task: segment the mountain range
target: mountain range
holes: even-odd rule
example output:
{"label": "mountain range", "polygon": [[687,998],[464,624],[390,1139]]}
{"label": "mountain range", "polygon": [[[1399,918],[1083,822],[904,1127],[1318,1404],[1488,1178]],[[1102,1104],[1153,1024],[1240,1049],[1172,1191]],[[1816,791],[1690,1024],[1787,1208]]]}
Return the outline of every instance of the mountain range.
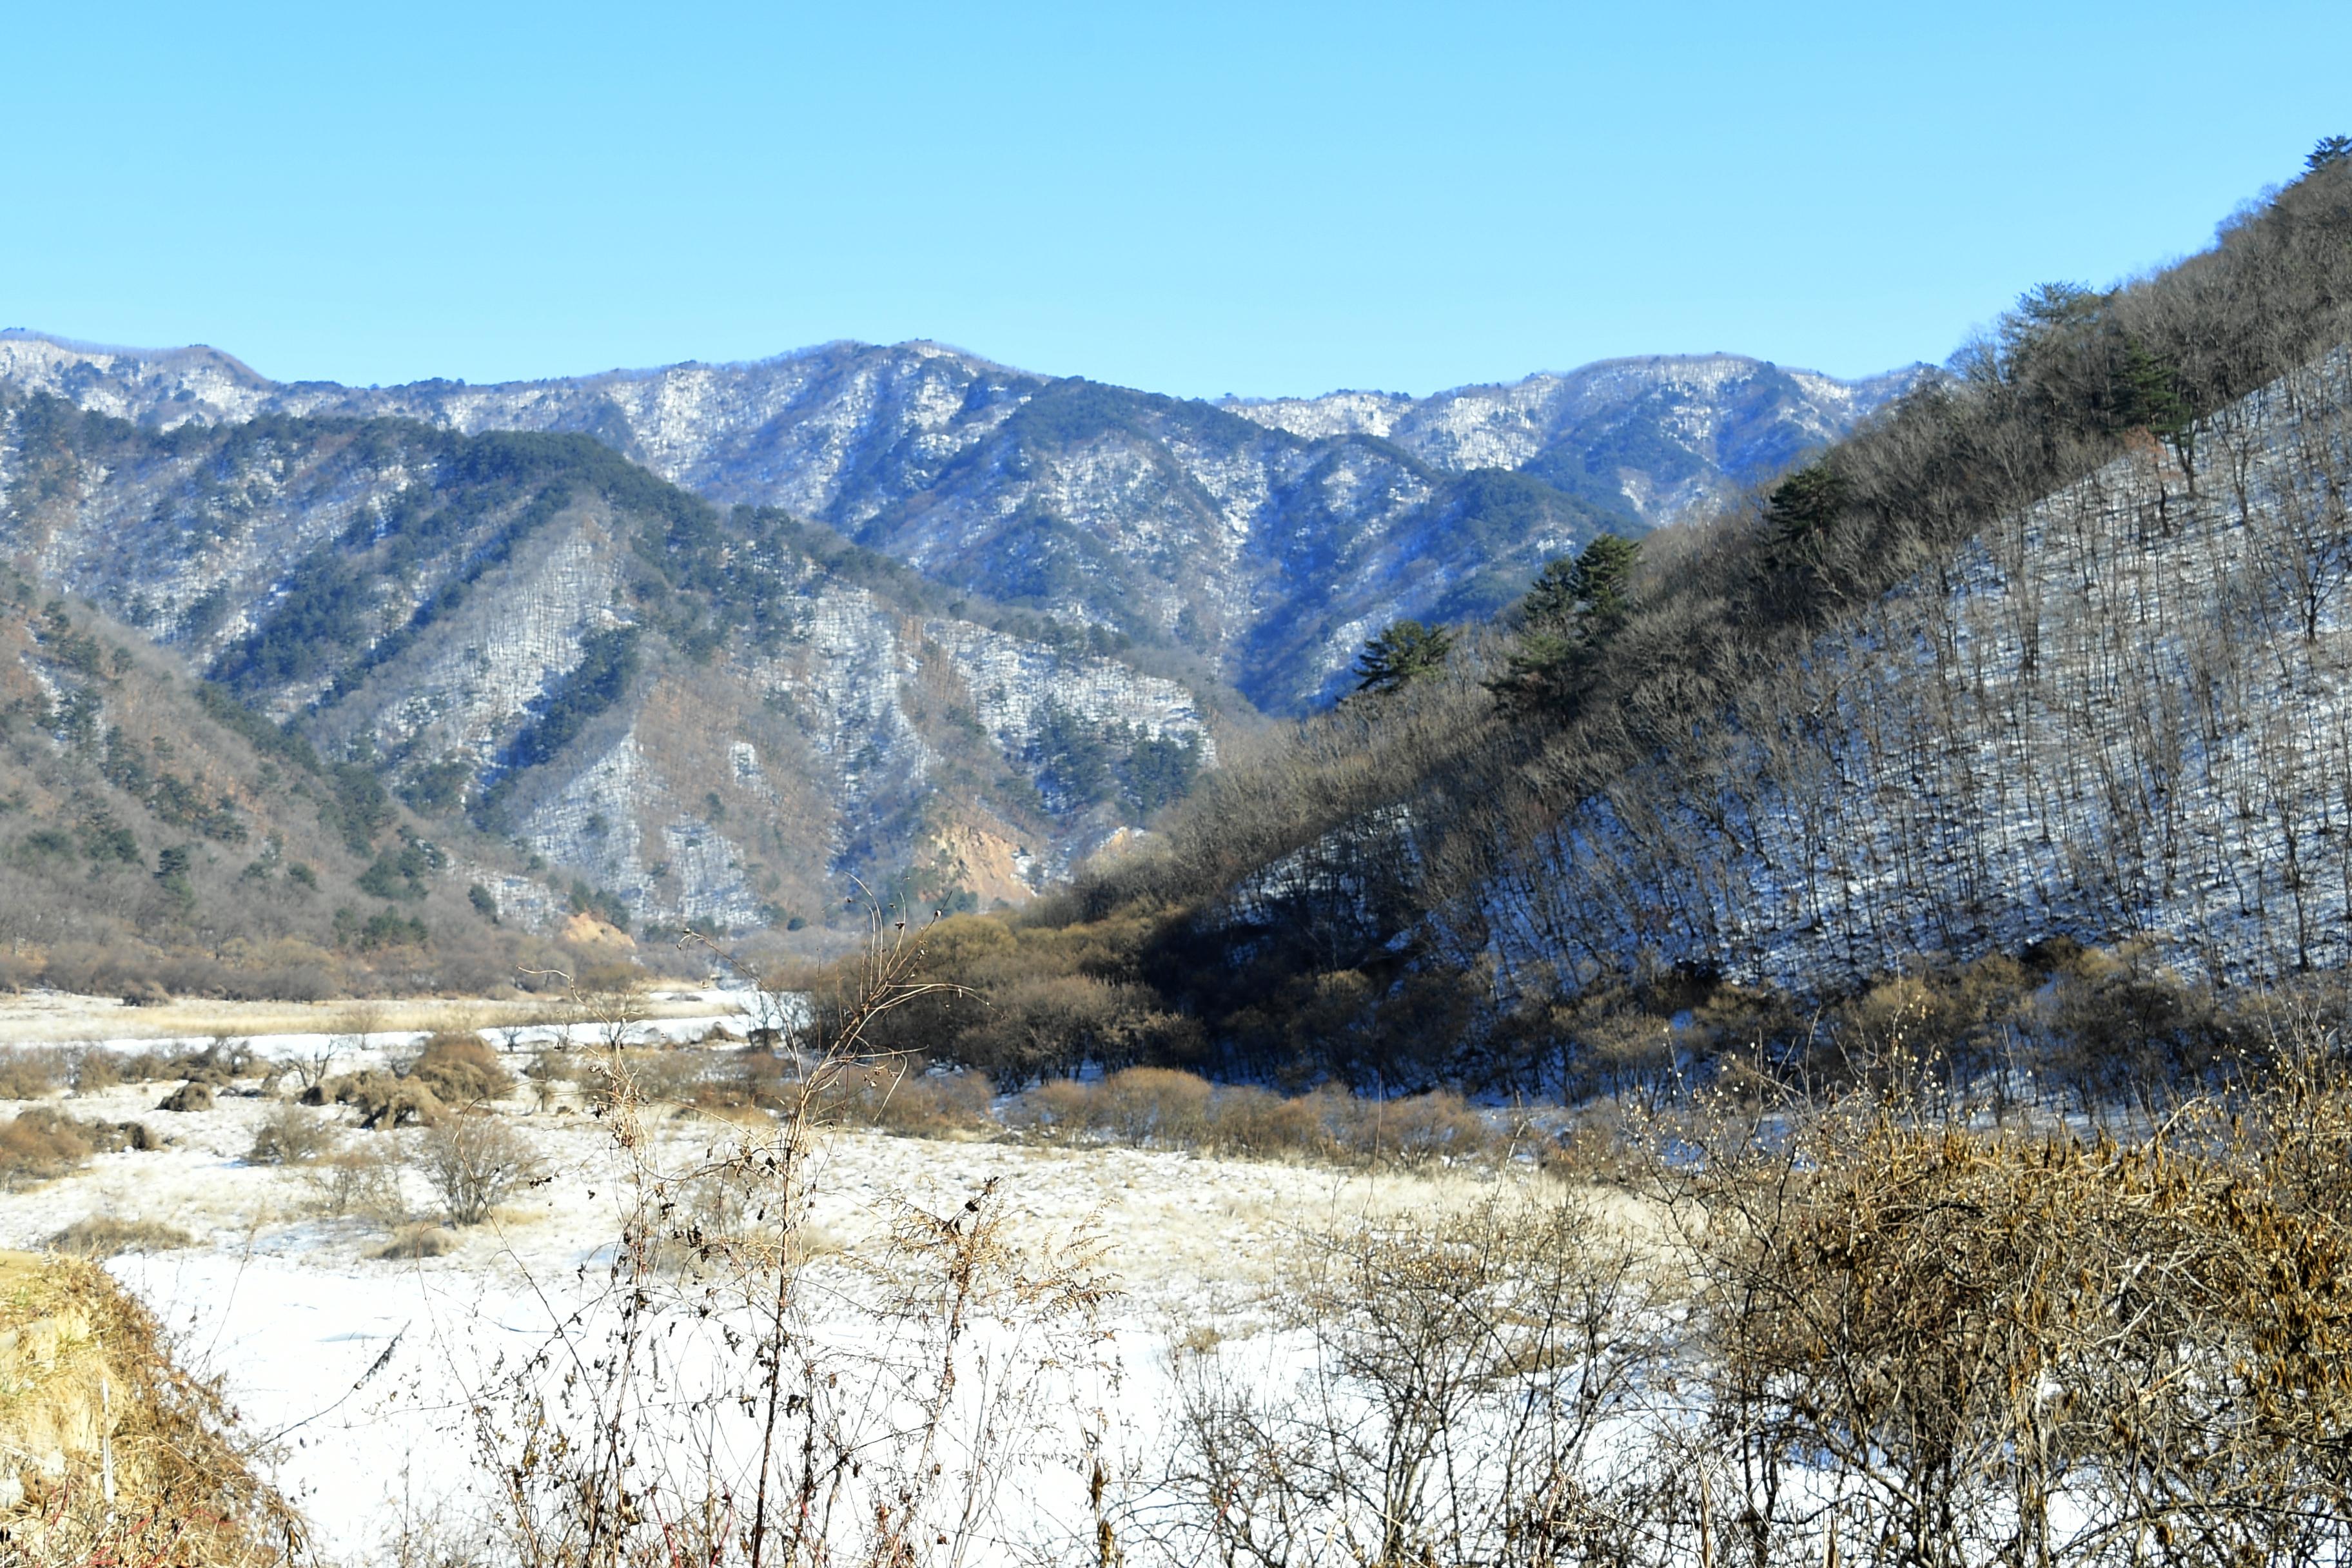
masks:
{"label": "mountain range", "polygon": [[1919,382],[1923,366],[1850,383],[1730,355],[1627,359],[1422,398],[1374,393],[1212,404],[1018,371],[935,344],[833,344],[761,361],[482,386],[436,381],[383,389],[269,381],[213,349],[106,351],[13,331],[0,334],[0,381],[160,430],[278,416],[408,418],[455,431],[577,431],[714,504],[776,507],[902,562],[941,587],[1192,653],[1263,710],[1291,713],[1330,697],[1364,636],[1393,618],[1468,619],[1509,604],[1540,563],[1604,530],[1637,533],[1779,471]]}
{"label": "mountain range", "polygon": [[34,595],[63,595],[324,760],[383,781],[417,837],[471,835],[480,885],[543,924],[565,911],[537,887],[586,884],[607,913],[724,929],[825,921],[849,873],[943,903],[1017,900],[1173,798],[1241,732],[1328,703],[1365,636],[1397,618],[1476,619],[1510,605],[1542,563],[1608,531],[1636,535],[1770,476],[1933,375],[1920,367],[1853,384],[1727,355],[1622,361],[1419,399],[1381,393],[1216,405],[1020,372],[930,343],[826,346],[765,361],[477,387],[440,381],[384,389],[269,381],[214,349],[106,350],[16,331],[0,334],[0,535]]}

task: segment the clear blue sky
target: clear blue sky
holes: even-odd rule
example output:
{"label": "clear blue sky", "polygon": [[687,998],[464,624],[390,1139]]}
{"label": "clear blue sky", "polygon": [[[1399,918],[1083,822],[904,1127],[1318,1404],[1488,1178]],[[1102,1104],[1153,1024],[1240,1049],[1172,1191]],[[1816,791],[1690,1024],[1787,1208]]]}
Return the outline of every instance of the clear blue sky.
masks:
{"label": "clear blue sky", "polygon": [[388,383],[437,374],[480,381],[764,354],[834,338],[935,338],[1026,367],[1191,395],[1289,395],[1352,385],[1422,392],[1625,353],[1726,349],[1851,375],[1948,353],[1965,331],[2042,279],[2105,282],[2202,246],[2231,206],[2292,174],[2316,136],[2352,130],[2352,5],[13,5],[0,11],[7,173],[0,220],[0,322],[108,342],[212,342],[276,377]]}

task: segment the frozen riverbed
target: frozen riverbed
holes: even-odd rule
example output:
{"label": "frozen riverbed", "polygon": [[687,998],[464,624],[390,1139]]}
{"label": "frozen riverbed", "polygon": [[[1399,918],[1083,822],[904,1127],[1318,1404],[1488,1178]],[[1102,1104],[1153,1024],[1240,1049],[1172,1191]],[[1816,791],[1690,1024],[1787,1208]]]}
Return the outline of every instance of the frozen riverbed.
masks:
{"label": "frozen riverbed", "polygon": [[[380,1553],[403,1529],[460,1531],[479,1512],[481,1468],[468,1403],[499,1366],[530,1357],[566,1322],[576,1335],[597,1332],[628,1174],[606,1127],[574,1098],[550,1101],[519,1093],[498,1110],[542,1159],[550,1179],[503,1204],[488,1224],[449,1234],[444,1257],[381,1258],[391,1229],[383,1215],[329,1214],[315,1171],[249,1162],[255,1134],[279,1101],[230,1091],[204,1111],[158,1110],[168,1083],[122,1084],[56,1102],[68,1115],[109,1122],[139,1121],[170,1140],[160,1150],[101,1153],[79,1173],[0,1194],[0,1247],[38,1247],[79,1220],[149,1221],[187,1232],[193,1247],[117,1258],[114,1271],[168,1322],[192,1367],[224,1377],[253,1438],[310,1519],[330,1558],[355,1563]],[[1046,1251],[1081,1234],[1099,1235],[1107,1296],[1094,1348],[1101,1380],[1079,1394],[1096,1413],[1091,1434],[1117,1469],[1140,1475],[1163,1446],[1170,1347],[1247,1341],[1272,1321],[1268,1288],[1284,1275],[1303,1230],[1364,1212],[1424,1212],[1475,1192],[1477,1177],[1350,1173],[1310,1165],[1208,1160],[1178,1152],[911,1138],[843,1130],[822,1140],[805,1232],[821,1256],[811,1267],[819,1331],[852,1340],[869,1326],[876,1269],[909,1206],[948,1214],[992,1181],[1014,1242]],[[1051,1532],[1075,1526],[1076,1469],[1041,1450],[995,1506]],[[731,1124],[666,1111],[650,1127],[651,1153],[687,1165],[738,1133]],[[344,1147],[395,1155],[403,1204],[422,1215],[434,1202],[411,1159],[422,1131],[345,1131]],[[310,1042],[287,1035],[254,1041],[263,1057],[299,1056]],[[663,1020],[665,1038],[701,1038],[702,1018]],[[354,1066],[407,1040],[374,1038]]]}

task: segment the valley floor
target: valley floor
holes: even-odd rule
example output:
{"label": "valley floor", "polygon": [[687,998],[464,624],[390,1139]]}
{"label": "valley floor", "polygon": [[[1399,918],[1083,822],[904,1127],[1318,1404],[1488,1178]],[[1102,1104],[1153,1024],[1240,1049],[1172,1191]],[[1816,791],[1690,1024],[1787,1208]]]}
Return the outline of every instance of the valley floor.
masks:
{"label": "valley floor", "polygon": [[[550,1101],[526,1084],[498,1109],[543,1159],[551,1178],[498,1209],[485,1226],[433,1234],[455,1245],[443,1257],[383,1258],[394,1215],[333,1213],[319,1167],[251,1163],[256,1131],[279,1103],[247,1082],[196,1112],[159,1110],[171,1082],[118,1085],[54,1101],[76,1119],[144,1124],[169,1141],[160,1150],[101,1153],[76,1174],[0,1194],[0,1247],[40,1248],[79,1221],[147,1222],[185,1232],[190,1245],[117,1257],[110,1267],[167,1323],[191,1369],[220,1376],[282,1486],[314,1522],[323,1556],[342,1564],[395,1561],[425,1537],[473,1516],[480,1476],[467,1410],[469,1390],[547,1345],[556,1322],[603,1287],[621,1226],[625,1173],[609,1130],[567,1085]],[[1171,1356],[1223,1341],[1273,1336],[1270,1300],[1307,1232],[1355,1217],[1466,1205],[1496,1180],[1493,1173],[1367,1173],[1312,1165],[1218,1160],[1177,1152],[908,1138],[847,1129],[824,1137],[811,1235],[823,1256],[811,1275],[849,1312],[908,1204],[947,1214],[992,1178],[1008,1204],[1013,1244],[1045,1247],[1093,1230],[1113,1289],[1101,1316],[1110,1451],[1144,1465],[1160,1442]],[[399,1152],[400,1203],[421,1218],[435,1205],[411,1159],[420,1130],[373,1132],[341,1128],[344,1148]],[[656,1158],[685,1164],[729,1134],[727,1123],[667,1111],[650,1128]],[[302,1037],[255,1038],[260,1055],[291,1054]]]}

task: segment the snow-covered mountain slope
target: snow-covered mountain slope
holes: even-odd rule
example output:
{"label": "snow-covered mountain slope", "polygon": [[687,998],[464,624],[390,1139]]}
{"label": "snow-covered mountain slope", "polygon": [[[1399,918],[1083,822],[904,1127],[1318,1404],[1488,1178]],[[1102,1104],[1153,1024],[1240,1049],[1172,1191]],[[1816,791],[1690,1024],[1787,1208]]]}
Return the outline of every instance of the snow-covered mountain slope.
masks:
{"label": "snow-covered mountain slope", "polygon": [[270,382],[215,350],[107,350],[10,331],[0,335],[0,381],[161,429],[278,415],[398,416],[456,430],[578,431],[716,502],[774,506],[829,524],[950,589],[1203,656],[1261,707],[1290,710],[1331,694],[1365,633],[1402,616],[1439,619],[1486,615],[1515,598],[1538,566],[1604,530],[1636,533],[1783,468],[1918,381],[1918,368],[1852,384],[1728,355],[1622,361],[1420,399],[1348,392],[1317,399],[1211,405],[1021,372],[932,343],[827,345],[767,360],[483,386],[436,381],[384,389]]}
{"label": "snow-covered mountain slope", "polygon": [[142,428],[45,397],[0,393],[0,539],[39,583],[88,598],[336,761],[365,762],[419,810],[505,832],[652,920],[724,927],[824,916],[847,871],[871,879],[910,873],[914,898],[971,892],[974,858],[999,867],[994,896],[1016,896],[1176,793],[1215,750],[1192,689],[1069,633],[1042,641],[1030,618],[945,605],[906,570],[772,510],[721,512],[577,436],[459,435],[412,422],[262,416],[242,424]]}

